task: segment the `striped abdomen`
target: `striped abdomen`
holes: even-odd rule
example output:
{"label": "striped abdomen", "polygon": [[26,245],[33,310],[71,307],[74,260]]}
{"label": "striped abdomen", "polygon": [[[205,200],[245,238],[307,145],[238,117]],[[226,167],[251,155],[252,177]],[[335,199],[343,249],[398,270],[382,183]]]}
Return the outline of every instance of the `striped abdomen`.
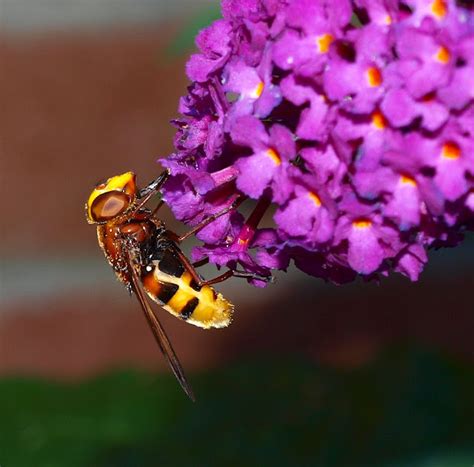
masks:
{"label": "striped abdomen", "polygon": [[211,287],[207,286],[199,287],[193,280],[191,275],[171,252],[166,252],[162,259],[153,261],[142,276],[143,287],[151,299],[158,303],[166,310],[177,317],[201,328],[221,328],[229,325],[232,317],[233,305]]}

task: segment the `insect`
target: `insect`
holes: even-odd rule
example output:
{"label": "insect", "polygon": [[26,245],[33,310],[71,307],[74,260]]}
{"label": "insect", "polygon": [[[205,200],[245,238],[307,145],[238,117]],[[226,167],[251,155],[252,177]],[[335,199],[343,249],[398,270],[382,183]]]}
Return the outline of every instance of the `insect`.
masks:
{"label": "insect", "polygon": [[115,176],[97,184],[90,195],[86,204],[86,215],[88,223],[97,225],[97,232],[99,245],[117,277],[138,300],[158,344],[176,377],[186,394],[194,401],[193,392],[175,352],[158,318],[151,308],[148,298],[159,304],[164,309],[180,319],[202,328],[223,328],[230,324],[234,308],[231,303],[213,289],[211,285],[225,280],[233,276],[269,280],[247,272],[230,270],[211,280],[204,281],[195,269],[200,266],[207,263],[207,259],[192,264],[178,246],[182,242],[219,217],[237,208],[244,199],[238,198],[226,208],[205,219],[182,236],[166,229],[165,225],[156,215],[163,202],[162,200],[153,211],[146,207],[150,199],[158,193],[169,176],[169,172],[165,171],[141,191],[137,188],[135,173],[129,172]]}

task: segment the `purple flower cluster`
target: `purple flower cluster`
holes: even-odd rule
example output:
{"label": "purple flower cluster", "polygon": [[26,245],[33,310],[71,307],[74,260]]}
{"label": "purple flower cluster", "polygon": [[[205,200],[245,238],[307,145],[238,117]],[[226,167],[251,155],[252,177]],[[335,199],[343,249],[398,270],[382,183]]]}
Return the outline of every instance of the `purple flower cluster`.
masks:
{"label": "purple flower cluster", "polygon": [[[286,269],[291,259],[303,272],[338,283],[351,280],[358,274],[373,277],[395,270],[415,281],[427,260],[427,248],[455,245],[474,224],[474,13],[450,0],[222,0],[223,18],[201,32],[196,40],[201,53],[191,56],[186,69],[192,83],[179,108],[182,118],[176,121],[175,153],[160,162],[171,170],[172,178],[165,186],[164,197],[178,219],[192,225],[230,205],[241,195],[258,201],[254,212],[246,221],[238,210],[221,217],[197,234],[204,245],[193,249],[194,260],[206,257],[219,266],[237,267],[265,276],[273,269]],[[258,223],[269,206],[274,206],[274,228],[258,228]]]}

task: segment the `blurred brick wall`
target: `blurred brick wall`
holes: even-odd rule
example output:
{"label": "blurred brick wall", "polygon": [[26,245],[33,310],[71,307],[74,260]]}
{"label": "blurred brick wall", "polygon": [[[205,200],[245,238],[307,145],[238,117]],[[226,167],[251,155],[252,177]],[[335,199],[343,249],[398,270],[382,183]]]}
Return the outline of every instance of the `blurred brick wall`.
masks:
{"label": "blurred brick wall", "polygon": [[2,134],[2,192],[15,200],[2,206],[5,219],[15,219],[15,228],[4,229],[2,233],[3,248],[21,248],[21,254],[49,251],[93,248],[95,240],[84,221],[83,204],[93,184],[103,177],[131,169],[136,171],[143,183],[160,173],[155,161],[159,155],[167,155],[171,150],[174,131],[168,120],[176,116],[178,98],[185,90],[186,82],[181,59],[171,58],[166,54],[167,31],[109,33],[82,35],[55,34],[25,39],[5,39],[1,42],[0,59],[2,70],[0,77],[0,126]]}

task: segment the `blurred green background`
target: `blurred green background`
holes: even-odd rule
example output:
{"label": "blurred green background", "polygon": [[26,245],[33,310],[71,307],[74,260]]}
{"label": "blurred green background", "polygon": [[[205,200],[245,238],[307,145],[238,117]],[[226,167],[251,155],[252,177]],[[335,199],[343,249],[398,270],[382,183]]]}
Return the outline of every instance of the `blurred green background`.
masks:
{"label": "blurred green background", "polygon": [[196,404],[192,404],[176,391],[176,384],[168,377],[132,372],[108,374],[80,384],[68,385],[36,380],[12,378],[0,381],[2,423],[0,429],[3,465],[28,466],[107,466],[114,467],[171,465],[236,466],[369,466],[463,467],[471,465],[473,456],[474,404],[474,373],[470,365],[433,353],[404,350],[387,353],[371,364],[352,371],[338,371],[313,365],[291,356],[279,359],[260,356],[220,370],[201,374],[195,378],[195,387],[200,396]]}
{"label": "blurred green background", "polygon": [[[167,369],[136,304],[116,281],[98,249],[94,229],[84,222],[83,203],[95,181],[125,170],[134,169],[143,185],[159,173],[156,159],[172,152],[173,129],[168,122],[177,115],[178,98],[186,92],[185,62],[197,31],[219,15],[217,1],[101,0],[0,0],[0,178],[4,202],[0,248],[0,467],[84,467],[175,466],[468,467],[474,465],[474,274],[474,239],[471,234],[461,247],[432,253],[429,265],[417,284],[395,276],[376,284],[355,283],[342,287],[331,286],[291,269],[288,274],[279,274],[277,284],[260,291],[234,278],[218,288],[236,304],[236,319],[229,329],[205,332],[159,312],[197,395],[196,404],[188,401]],[[184,229],[165,211],[167,224],[181,233]]]}

